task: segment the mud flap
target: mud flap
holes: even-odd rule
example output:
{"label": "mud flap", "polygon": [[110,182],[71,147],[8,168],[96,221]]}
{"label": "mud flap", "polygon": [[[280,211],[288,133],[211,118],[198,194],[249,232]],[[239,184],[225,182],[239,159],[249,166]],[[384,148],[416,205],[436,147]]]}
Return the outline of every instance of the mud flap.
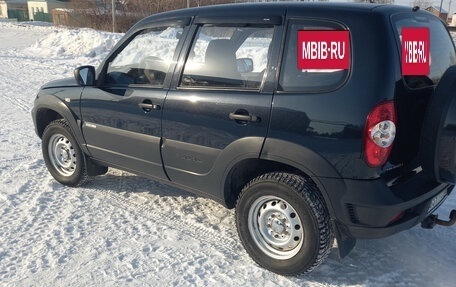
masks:
{"label": "mud flap", "polygon": [[424,171],[430,174],[437,182],[454,184],[456,181],[456,65],[447,69],[442,77],[431,98],[425,116],[421,136],[420,149],[423,161],[423,167]]}
{"label": "mud flap", "polygon": [[337,222],[333,221],[332,223],[333,227],[333,231],[336,239],[338,252],[340,258],[344,258],[346,256],[352,251],[356,244],[357,240],[354,238],[347,235],[348,233],[343,226],[343,225],[337,223]]}
{"label": "mud flap", "polygon": [[101,175],[105,174],[108,170],[108,167],[105,166],[101,166],[93,162],[91,159],[86,156],[86,160],[85,161],[87,173],[90,176],[94,176]]}

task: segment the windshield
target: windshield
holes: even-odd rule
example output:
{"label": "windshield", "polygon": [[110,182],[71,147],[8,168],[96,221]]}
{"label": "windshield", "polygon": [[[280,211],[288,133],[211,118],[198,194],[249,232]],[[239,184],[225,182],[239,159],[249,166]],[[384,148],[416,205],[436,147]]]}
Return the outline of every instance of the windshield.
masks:
{"label": "windshield", "polygon": [[433,85],[437,85],[444,72],[451,66],[456,64],[456,58],[454,44],[447,30],[442,22],[434,16],[414,13],[403,13],[392,16],[393,23],[399,39],[399,47],[401,47],[402,35],[403,28],[428,28],[430,36],[430,71],[429,75],[423,76],[412,76],[408,75],[404,76],[407,86],[411,88],[418,88],[427,87]]}

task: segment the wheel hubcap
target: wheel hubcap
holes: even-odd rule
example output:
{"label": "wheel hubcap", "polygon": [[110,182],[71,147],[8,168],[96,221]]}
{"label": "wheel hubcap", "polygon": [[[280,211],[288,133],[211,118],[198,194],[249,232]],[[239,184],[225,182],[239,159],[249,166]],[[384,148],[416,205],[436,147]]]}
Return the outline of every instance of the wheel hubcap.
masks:
{"label": "wheel hubcap", "polygon": [[49,156],[51,163],[54,167],[61,175],[66,176],[70,176],[74,173],[77,166],[77,162],[76,153],[70,141],[64,135],[56,134],[50,137],[48,148]]}
{"label": "wheel hubcap", "polygon": [[249,229],[253,239],[259,248],[269,256],[278,259],[285,260],[290,258],[297,254],[302,246],[304,234],[301,221],[295,209],[287,202],[279,197],[271,196],[264,196],[257,199],[252,205],[249,211],[248,218]]}

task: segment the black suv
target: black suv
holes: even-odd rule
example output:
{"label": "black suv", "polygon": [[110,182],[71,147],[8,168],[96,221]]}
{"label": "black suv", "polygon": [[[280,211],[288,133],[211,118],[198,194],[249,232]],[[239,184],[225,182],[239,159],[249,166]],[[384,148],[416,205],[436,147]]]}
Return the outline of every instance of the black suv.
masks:
{"label": "black suv", "polygon": [[44,85],[37,95],[32,113],[37,135],[42,139],[42,150],[47,168],[56,180],[67,186],[80,186],[90,176],[105,174],[109,166],[153,178],[213,199],[236,211],[237,230],[245,248],[258,264],[279,274],[294,275],[309,271],[322,262],[332,248],[335,237],[341,257],[349,254],[357,238],[379,238],[410,228],[421,222],[427,227],[455,222],[455,213],[447,223],[437,219],[431,214],[451,192],[456,181],[456,65],[455,47],[443,22],[438,18],[417,8],[387,5],[265,3],[215,6],[174,11],[151,16],[134,25],[97,69],[88,65],[76,69],[74,78],[56,81]]}

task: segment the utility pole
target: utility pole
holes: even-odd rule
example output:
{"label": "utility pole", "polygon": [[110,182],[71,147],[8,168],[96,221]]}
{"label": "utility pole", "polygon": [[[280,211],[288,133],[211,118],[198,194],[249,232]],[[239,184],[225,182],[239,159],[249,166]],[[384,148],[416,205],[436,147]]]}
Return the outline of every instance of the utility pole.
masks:
{"label": "utility pole", "polygon": [[115,34],[116,30],[116,13],[115,0],[112,0],[112,23],[113,31]]}
{"label": "utility pole", "polygon": [[[442,18],[442,11],[441,13],[442,9],[443,0],[441,0],[440,5],[439,14],[439,18],[443,19]],[[446,18],[445,21],[446,23]]]}
{"label": "utility pole", "polygon": [[451,16],[451,12],[450,14],[452,0],[450,0],[449,3],[448,8],[448,12],[447,10],[448,13],[449,18]]}

